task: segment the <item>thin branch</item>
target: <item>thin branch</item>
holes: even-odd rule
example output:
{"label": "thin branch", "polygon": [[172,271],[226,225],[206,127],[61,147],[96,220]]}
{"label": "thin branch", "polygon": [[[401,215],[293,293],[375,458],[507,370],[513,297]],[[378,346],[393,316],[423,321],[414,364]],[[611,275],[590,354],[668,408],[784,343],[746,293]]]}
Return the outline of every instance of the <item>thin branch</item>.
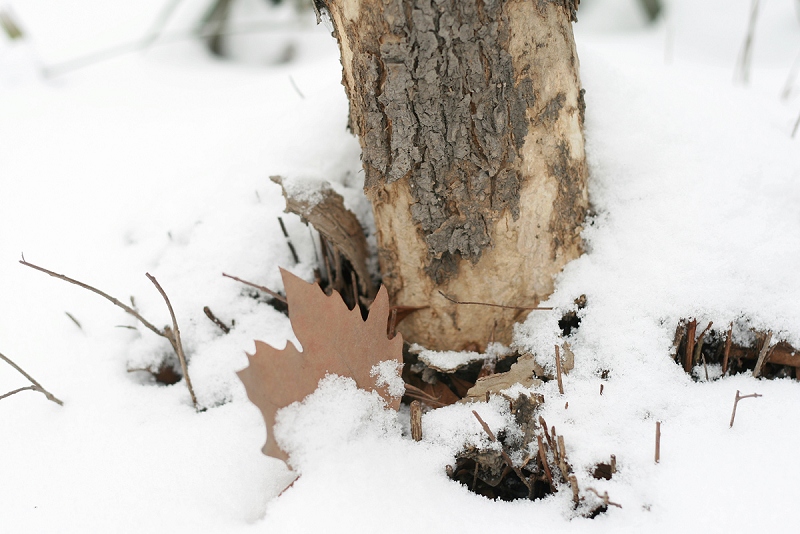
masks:
{"label": "thin branch", "polygon": [[170,334],[169,338],[172,343],[177,353],[182,370],[190,395],[191,399],[196,410],[198,410],[198,404],[196,399],[188,372],[188,368],[181,341],[180,333],[176,317],[170,301],[165,292],[154,276],[146,273],[147,278],[154,284],[164,300],[168,308],[172,320],[173,326],[172,330],[165,329],[165,333]]}
{"label": "thin branch", "polygon": [[551,471],[547,462],[547,458],[543,441],[541,435],[537,435],[538,449],[540,459],[542,463],[545,474],[548,480],[549,484],[552,490],[554,488],[554,484],[553,477]]}
{"label": "thin branch", "polygon": [[604,505],[607,506],[611,505],[619,508],[623,508],[620,504],[610,501],[608,493],[606,490],[602,495],[594,488],[588,487],[586,489],[594,494],[603,501]]}
{"label": "thin branch", "polygon": [[755,398],[762,397],[763,395],[756,393],[745,395],[740,395],[740,391],[737,389],[733,408],[729,428],[732,428],[735,418],[738,402],[743,399],[748,398]]}
{"label": "thin branch", "polygon": [[553,307],[532,307],[516,306],[512,306],[490,303],[467,301],[459,301],[450,296],[449,296],[440,290],[439,293],[446,299],[451,302],[461,305],[477,305],[507,309],[520,310],[553,310]]}
{"label": "thin branch", "polygon": [[410,384],[405,383],[405,395],[413,399],[418,400],[427,404],[433,408],[444,407],[446,405],[424,391]]}
{"label": "thin branch", "polygon": [[71,314],[70,313],[65,311],[65,313],[72,322],[81,330],[83,330],[81,323]]}
{"label": "thin branch", "polygon": [[159,329],[140,315],[137,311],[123,303],[117,299],[94,287],[61,274],[59,274],[44,268],[27,262],[24,258],[19,263],[54,277],[86,289],[103,297],[133,316],[141,322],[146,327],[156,334],[169,339],[164,332]]}
{"label": "thin branch", "polygon": [[244,284],[255,288],[266,293],[275,299],[285,304],[288,304],[286,298],[272,290],[263,286],[244,280],[235,276],[229,275],[225,273],[222,273],[222,276],[230,278]]}
{"label": "thin branch", "polygon": [[[517,475],[529,490],[529,495],[533,494],[533,488],[529,481],[523,474],[520,468],[514,465],[506,451],[502,443],[500,443],[500,451],[503,458],[506,463]],[[494,434],[489,427],[475,410],[471,411],[488,435],[491,441],[495,443],[499,443]]]}
{"label": "thin branch", "polygon": [[3,398],[9,397],[17,393],[28,390],[36,391],[40,391],[36,386],[32,385],[30,386],[26,386],[12,391],[2,395],[0,395],[0,400],[5,399]]}
{"label": "thin branch", "polygon": [[283,234],[286,239],[288,247],[295,263],[296,264],[300,263],[299,257],[293,244],[283,221],[282,217],[277,217]]}
{"label": "thin branch", "polygon": [[752,60],[752,53],[754,37],[759,9],[760,4],[760,0],[752,0],[747,33],[739,54],[739,60],[737,66],[737,71],[735,75],[739,80],[745,84],[749,83],[749,78]]}
{"label": "thin branch", "polygon": [[41,392],[49,400],[63,406],[63,402],[57,398],[43,387],[43,386],[14,362],[0,352],[0,359],[2,359],[31,382],[32,386],[27,387],[16,390],[2,396],[0,399],[4,398],[24,390],[30,389]]}

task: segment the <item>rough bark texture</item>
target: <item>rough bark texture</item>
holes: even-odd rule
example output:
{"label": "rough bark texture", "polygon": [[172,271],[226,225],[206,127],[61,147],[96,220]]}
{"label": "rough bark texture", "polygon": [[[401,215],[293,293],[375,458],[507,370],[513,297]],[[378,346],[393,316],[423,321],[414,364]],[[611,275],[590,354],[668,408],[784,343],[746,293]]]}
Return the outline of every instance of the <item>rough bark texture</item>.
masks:
{"label": "rough bark texture", "polygon": [[350,129],[361,138],[366,193],[373,203],[383,279],[394,305],[431,306],[405,320],[400,329],[408,340],[441,350],[485,345],[494,331],[496,340],[509,341],[513,323],[521,318],[518,312],[472,305],[454,305],[439,294],[439,290],[459,300],[531,306],[553,291],[553,276],[581,252],[580,231],[587,207],[586,170],[582,132],[583,100],[571,27],[577,0],[326,0],[342,54],[343,82],[350,100]]}

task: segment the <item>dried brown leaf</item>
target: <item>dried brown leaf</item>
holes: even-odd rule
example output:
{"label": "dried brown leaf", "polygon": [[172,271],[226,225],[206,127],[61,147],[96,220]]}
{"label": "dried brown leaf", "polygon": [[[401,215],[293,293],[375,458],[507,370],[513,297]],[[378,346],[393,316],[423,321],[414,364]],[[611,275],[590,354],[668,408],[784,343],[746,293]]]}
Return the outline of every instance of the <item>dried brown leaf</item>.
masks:
{"label": "dried brown leaf", "polygon": [[386,329],[390,306],[386,289],[382,287],[375,298],[366,321],[362,320],[360,309],[349,310],[336,291],[327,297],[317,284],[310,284],[282,269],[281,271],[289,308],[289,317],[295,334],[303,349],[301,353],[290,341],[282,351],[257,340],[255,354],[248,354],[249,366],[238,373],[250,399],[261,411],[267,426],[268,439],[262,450],[267,455],[284,460],[289,457],[278,446],[273,433],[276,411],[302,399],[317,389],[318,381],[330,373],[353,378],[359,388],[377,391],[392,409],[398,409],[401,400],[390,396],[385,386],[377,386],[375,377],[370,375],[373,365],[389,359],[402,363],[402,338],[399,334],[391,340],[387,338]]}
{"label": "dried brown leaf", "polygon": [[344,255],[356,271],[362,291],[369,297],[374,296],[374,289],[367,266],[368,248],[364,231],[355,215],[344,206],[343,197],[337,193],[327,185],[318,191],[319,199],[314,202],[310,202],[306,199],[293,196],[287,191],[281,176],[272,176],[271,180],[281,186],[286,203],[286,212],[298,214],[303,220],[310,222],[317,231],[330,241],[332,245]]}

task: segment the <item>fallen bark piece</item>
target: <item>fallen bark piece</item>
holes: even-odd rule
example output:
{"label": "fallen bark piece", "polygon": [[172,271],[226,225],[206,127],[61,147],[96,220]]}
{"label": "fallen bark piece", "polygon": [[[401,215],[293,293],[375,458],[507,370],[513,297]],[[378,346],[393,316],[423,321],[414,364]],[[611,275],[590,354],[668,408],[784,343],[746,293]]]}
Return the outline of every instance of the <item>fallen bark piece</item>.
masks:
{"label": "fallen bark piece", "polygon": [[536,363],[533,354],[526,354],[521,356],[508,372],[503,373],[499,373],[478,379],[476,383],[467,393],[465,399],[473,401],[481,401],[486,400],[487,393],[492,393],[496,394],[517,384],[527,388],[535,387],[543,383],[535,376],[541,367]]}
{"label": "fallen bark piece", "polygon": [[355,215],[345,207],[342,196],[335,192],[326,182],[318,189],[311,192],[304,190],[295,191],[294,188],[288,187],[283,178],[279,176],[273,176],[269,178],[281,186],[286,203],[286,212],[296,214],[309,223],[333,245],[350,263],[356,272],[362,292],[370,298],[376,293],[367,266],[368,249],[364,231]]}
{"label": "fallen bark piece", "polygon": [[295,334],[302,347],[302,353],[289,341],[284,350],[279,350],[257,340],[255,354],[248,354],[249,366],[237,374],[245,386],[248,397],[261,411],[267,426],[268,438],[262,450],[265,454],[285,461],[289,456],[279,448],[273,434],[276,411],[294,402],[303,400],[306,396],[316,390],[319,380],[329,374],[353,378],[359,388],[377,391],[392,409],[399,409],[400,396],[392,396],[386,376],[380,376],[373,372],[373,366],[391,359],[401,366],[403,341],[400,335],[387,339],[386,328],[390,306],[386,290],[381,288],[371,307],[367,321],[362,320],[360,309],[349,310],[337,292],[327,297],[318,285],[308,283],[285,270],[281,270],[289,308],[289,317]]}

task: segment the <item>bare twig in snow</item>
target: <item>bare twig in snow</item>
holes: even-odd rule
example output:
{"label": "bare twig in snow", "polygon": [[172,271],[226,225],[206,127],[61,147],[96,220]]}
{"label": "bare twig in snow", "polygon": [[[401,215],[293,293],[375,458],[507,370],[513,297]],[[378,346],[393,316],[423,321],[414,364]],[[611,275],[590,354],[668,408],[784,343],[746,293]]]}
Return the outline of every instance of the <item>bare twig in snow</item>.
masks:
{"label": "bare twig in snow", "polygon": [[770,344],[772,337],[772,331],[768,331],[765,338],[763,343],[755,366],[753,372],[753,377],[755,378],[759,377],[768,357],[770,350]]}
{"label": "bare twig in snow", "polygon": [[274,291],[268,288],[242,279],[235,276],[229,275],[225,273],[222,273],[222,276],[230,278],[244,284],[255,288],[266,293],[275,299],[285,304],[288,304],[286,298]]}
{"label": "bare twig in snow", "polygon": [[756,393],[745,395],[740,395],[740,391],[737,389],[733,408],[729,428],[732,428],[735,418],[738,403],[741,399],[750,398],[755,398],[762,397],[763,395]]}
{"label": "bare twig in snow", "polygon": [[439,401],[439,399],[430,395],[421,389],[406,383],[405,386],[405,395],[413,399],[421,401],[433,408],[445,407],[447,405]]}
{"label": "bare twig in snow", "polygon": [[181,341],[180,333],[176,317],[170,301],[165,292],[153,275],[146,273],[147,278],[152,282],[163,298],[168,308],[172,321],[173,325],[172,329],[165,327],[164,331],[165,335],[170,341],[178,356],[186,384],[189,391],[192,402],[196,410],[198,409],[197,399],[194,393],[189,374],[186,360]]}
{"label": "bare twig in snow", "polygon": [[32,385],[15,390],[0,396],[0,400],[22,391],[29,390],[37,391],[43,394],[49,400],[63,406],[63,402],[57,398],[43,387],[43,386],[14,362],[0,352],[0,358],[7,363],[30,381]]}
{"label": "bare twig in snow", "polygon": [[65,311],[65,313],[70,320],[81,330],[83,330],[81,323],[71,314],[70,313]]}
{"label": "bare twig in snow", "polygon": [[229,327],[219,319],[215,316],[208,306],[204,306],[203,310],[206,316],[227,335],[230,331],[230,327]]}
{"label": "bare twig in snow", "polygon": [[552,490],[554,487],[553,477],[548,464],[546,455],[545,446],[541,437],[537,435],[538,449],[539,456],[546,476]]}
{"label": "bare twig in snow", "polygon": [[[521,481],[529,489],[529,495],[533,494],[533,488],[529,480],[524,475],[519,467],[515,466],[502,443],[500,443],[500,451],[503,458],[506,463],[517,475]],[[493,443],[499,443],[496,437],[489,427],[475,410],[471,411]]]}
{"label": "bare twig in snow", "polygon": [[749,83],[750,70],[752,61],[752,50],[757,18],[760,5],[760,0],[752,0],[751,5],[750,14],[747,33],[739,54],[735,77],[740,81],[745,84]]}
{"label": "bare twig in snow", "polygon": [[660,450],[661,428],[661,422],[657,420],[656,424],[656,428],[655,451],[655,463],[660,463]]}
{"label": "bare twig in snow", "polygon": [[457,300],[450,296],[449,296],[440,290],[439,292],[444,298],[453,303],[461,305],[477,305],[500,308],[518,310],[552,310],[552,307],[535,307],[513,306],[490,303],[467,301],[461,301]]}
{"label": "bare twig in snow", "polygon": [[421,404],[418,400],[414,400],[410,405],[410,415],[411,433],[413,441],[422,441],[422,409]]}
{"label": "bare twig in snow", "polygon": [[620,504],[610,501],[608,493],[606,490],[603,494],[601,494],[593,488],[587,486],[586,490],[593,493],[602,500],[605,506],[614,506],[619,508],[623,508]]}
{"label": "bare twig in snow", "polygon": [[142,324],[154,333],[168,340],[179,359],[195,410],[199,409],[196,400],[186,366],[186,362],[180,338],[180,334],[172,306],[164,291],[155,279],[148,272],[146,275],[156,287],[166,302],[173,322],[173,328],[165,327],[162,331],[148,321],[136,310],[104,292],[92,286],[66,276],[27,262],[23,257],[20,263],[26,266],[83,288],[101,296],[139,320]]}
{"label": "bare twig in snow", "polygon": [[283,234],[286,239],[290,252],[295,263],[296,264],[300,263],[299,257],[293,244],[291,240],[281,216],[277,217]]}
{"label": "bare twig in snow", "polygon": [[555,357],[556,361],[557,381],[559,393],[563,395],[564,393],[563,385],[562,380],[562,368],[559,347],[558,345],[555,345]]}
{"label": "bare twig in snow", "polygon": [[143,325],[156,334],[163,337],[168,337],[163,332],[143,317],[134,309],[115,298],[100,290],[94,287],[71,278],[54,272],[28,262],[23,258],[20,263],[31,268],[78,286],[88,290],[103,297],[133,316],[143,324]]}

